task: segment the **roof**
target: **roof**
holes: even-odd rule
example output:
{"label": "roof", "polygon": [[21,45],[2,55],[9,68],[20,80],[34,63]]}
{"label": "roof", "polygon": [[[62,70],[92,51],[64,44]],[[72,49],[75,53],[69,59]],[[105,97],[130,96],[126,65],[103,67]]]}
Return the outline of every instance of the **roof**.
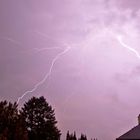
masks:
{"label": "roof", "polygon": [[128,140],[133,139],[140,139],[140,125],[138,125],[136,126],[121,136],[116,139],[119,140],[123,140],[130,139]]}

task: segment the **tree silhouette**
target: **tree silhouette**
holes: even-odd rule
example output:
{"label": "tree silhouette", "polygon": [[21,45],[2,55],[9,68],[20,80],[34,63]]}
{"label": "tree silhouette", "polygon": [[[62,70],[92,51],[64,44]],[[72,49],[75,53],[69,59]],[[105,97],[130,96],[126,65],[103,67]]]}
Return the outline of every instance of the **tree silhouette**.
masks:
{"label": "tree silhouette", "polygon": [[79,140],[87,140],[87,139],[86,135],[82,134],[81,133],[81,138],[80,136]]}
{"label": "tree silhouette", "polygon": [[[0,102],[0,140],[60,140],[61,133],[60,132],[56,125],[57,123],[55,116],[54,110],[52,108],[46,101],[46,100],[43,96],[38,98],[34,97],[33,97],[24,104],[23,108],[22,108],[19,112],[17,107],[18,107],[17,103],[12,104],[11,102],[3,101]],[[69,131],[68,131],[66,136],[66,140],[77,140],[76,133],[76,132],[69,134]],[[86,135],[82,134],[78,140],[87,140],[87,139]],[[93,139],[96,140],[98,139]]]}
{"label": "tree silhouette", "polygon": [[28,131],[29,139],[32,140],[59,140],[61,135],[59,130],[58,129],[56,125],[57,123],[55,116],[54,111],[51,106],[47,103],[44,97],[43,96],[38,98],[34,97],[29,100],[29,101],[24,104],[24,106],[21,111],[21,115],[25,118],[26,126]]}
{"label": "tree silhouette", "polygon": [[74,133],[73,140],[77,140],[76,134],[75,130]]}
{"label": "tree silhouette", "polygon": [[[22,125],[20,125],[19,121],[20,117],[18,113],[17,104],[15,103],[13,104],[9,102],[9,103],[6,101],[1,101],[0,104],[0,140],[18,140],[20,137],[20,140],[27,140],[27,136],[28,138],[27,134],[25,138],[25,134],[22,130],[22,133],[19,133],[19,132],[21,129],[24,130],[24,132],[26,132],[26,128]],[[20,135],[19,136],[19,137],[16,136]],[[25,139],[22,139],[23,138]]]}
{"label": "tree silhouette", "polygon": [[18,119],[16,123],[15,133],[14,138],[14,140],[28,140],[28,133],[26,128],[26,124],[24,119],[23,116],[19,115]]}
{"label": "tree silhouette", "polygon": [[69,131],[67,131],[66,140],[70,140],[70,136]]}
{"label": "tree silhouette", "polygon": [[74,135],[72,132],[70,135],[68,130],[66,137],[66,140],[77,140],[76,133],[74,130]]}

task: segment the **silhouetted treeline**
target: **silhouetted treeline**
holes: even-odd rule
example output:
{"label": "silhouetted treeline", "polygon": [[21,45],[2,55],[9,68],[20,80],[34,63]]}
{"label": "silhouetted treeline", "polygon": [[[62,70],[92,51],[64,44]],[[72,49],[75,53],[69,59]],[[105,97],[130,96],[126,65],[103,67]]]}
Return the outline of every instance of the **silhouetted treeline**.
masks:
{"label": "silhouetted treeline", "polygon": [[70,134],[68,130],[66,137],[66,140],[87,140],[87,139],[86,135],[82,134],[81,134],[80,138],[77,138],[76,133],[76,132]]}
{"label": "silhouetted treeline", "polygon": [[[77,138],[75,130],[73,134],[72,132],[70,135],[69,130],[66,135],[66,140],[87,140],[87,136],[85,134],[81,134],[80,137],[81,138]],[[93,140],[97,140],[97,138],[93,138],[95,139],[90,139]]]}
{"label": "silhouetted treeline", "polygon": [[61,135],[60,131],[57,127],[56,125],[57,123],[55,116],[54,111],[51,106],[47,103],[44,97],[41,97],[39,98],[34,97],[24,104],[24,106],[20,109],[22,110],[18,110],[18,106],[17,103],[12,104],[12,103],[5,101],[1,101],[0,104],[0,140],[59,140]]}
{"label": "silhouetted treeline", "polygon": [[[38,98],[34,97],[33,97],[24,104],[23,106],[19,111],[18,106],[16,102],[12,104],[11,102],[3,101],[0,102],[0,140],[60,140],[61,133],[59,129],[57,127],[57,122],[55,116],[54,109],[47,103],[46,99],[42,96]],[[87,139],[86,135],[81,134],[80,138],[77,139],[76,134],[76,132],[75,132],[71,134],[70,135],[68,130],[66,137],[66,140],[87,140]]]}

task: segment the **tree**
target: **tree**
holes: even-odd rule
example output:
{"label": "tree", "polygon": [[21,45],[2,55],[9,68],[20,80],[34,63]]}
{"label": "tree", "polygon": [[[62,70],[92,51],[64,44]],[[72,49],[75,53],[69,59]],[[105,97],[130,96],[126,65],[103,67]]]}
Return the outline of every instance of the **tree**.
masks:
{"label": "tree", "polygon": [[15,103],[13,104],[9,102],[9,103],[6,101],[1,101],[0,104],[0,139],[10,139],[14,138],[14,131],[16,126],[15,124],[18,117],[18,115],[17,104]]}
{"label": "tree", "polygon": [[46,99],[42,96],[43,97],[35,98],[37,97],[32,97],[29,101],[24,104],[24,106],[21,111],[21,115],[25,118],[26,125],[27,131],[28,129],[29,140],[59,140],[61,134],[56,125],[57,123],[55,116],[54,110],[52,108],[46,101]]}
{"label": "tree", "polygon": [[15,134],[14,132],[15,136],[14,134],[14,140],[28,140],[28,133],[26,127],[25,121],[23,117],[24,116],[19,115],[18,119],[16,123]]}
{"label": "tree", "polygon": [[68,130],[66,137],[66,140],[70,140],[70,135]]}
{"label": "tree", "polygon": [[73,140],[77,140],[76,133],[74,130]]}
{"label": "tree", "polygon": [[81,133],[81,138],[80,136],[79,140],[87,140],[87,139],[86,135],[82,134]]}
{"label": "tree", "polygon": [[68,130],[66,137],[66,140],[77,140],[76,133],[75,131],[74,134],[72,132],[70,135]]}
{"label": "tree", "polygon": [[[17,134],[19,135],[20,134],[19,139],[20,137],[20,140],[27,140],[27,138],[28,136],[25,137],[25,134],[23,133],[19,133],[20,128],[21,129],[25,131],[26,131],[26,128],[22,125],[20,125],[19,120],[20,117],[18,113],[17,104],[15,103],[13,104],[9,102],[9,103],[5,100],[6,101],[1,101],[0,104],[0,140],[18,140],[17,135]],[[24,136],[24,139],[23,138]]]}

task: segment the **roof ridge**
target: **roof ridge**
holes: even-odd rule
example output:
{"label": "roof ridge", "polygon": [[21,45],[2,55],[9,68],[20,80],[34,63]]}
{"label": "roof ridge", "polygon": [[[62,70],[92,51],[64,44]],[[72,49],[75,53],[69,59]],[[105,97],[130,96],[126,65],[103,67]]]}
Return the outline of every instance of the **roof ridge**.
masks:
{"label": "roof ridge", "polygon": [[117,140],[124,139],[140,139],[140,125],[136,125],[138,126],[135,126],[131,129],[119,137],[118,136]]}

